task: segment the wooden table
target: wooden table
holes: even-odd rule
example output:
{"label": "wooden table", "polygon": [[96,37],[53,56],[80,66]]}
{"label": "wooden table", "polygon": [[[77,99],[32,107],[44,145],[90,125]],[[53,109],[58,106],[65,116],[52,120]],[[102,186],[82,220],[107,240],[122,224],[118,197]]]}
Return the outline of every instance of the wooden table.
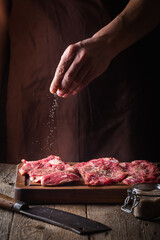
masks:
{"label": "wooden table", "polygon": [[[0,240],[67,240],[74,240],[78,239],[87,240],[150,240],[160,240],[160,221],[155,222],[143,221],[135,218],[132,214],[128,214],[121,211],[121,205],[102,204],[100,205],[91,204],[85,205],[78,205],[72,204],[68,205],[62,204],[58,204],[54,205],[49,206],[51,207],[63,210],[77,214],[100,222],[107,225],[113,229],[107,233],[101,233],[95,234],[88,236],[82,236],[61,228],[36,220],[32,219],[20,214],[11,212],[7,210],[0,209]],[[16,165],[12,164],[0,164],[0,193],[2,193],[12,197],[14,196],[14,187],[16,175]]]}

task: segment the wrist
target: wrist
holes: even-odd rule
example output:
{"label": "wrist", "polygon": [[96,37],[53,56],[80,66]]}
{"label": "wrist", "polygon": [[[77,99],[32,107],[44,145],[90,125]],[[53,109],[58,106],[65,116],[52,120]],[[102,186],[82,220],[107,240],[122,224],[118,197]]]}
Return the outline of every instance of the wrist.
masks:
{"label": "wrist", "polygon": [[96,38],[100,40],[98,41],[103,41],[106,45],[107,50],[107,54],[108,54],[108,50],[112,58],[112,59],[121,52],[125,48],[123,44],[123,36],[122,38],[123,32],[123,20],[121,16],[119,14],[114,20],[104,27],[97,32],[92,36],[92,38]]}

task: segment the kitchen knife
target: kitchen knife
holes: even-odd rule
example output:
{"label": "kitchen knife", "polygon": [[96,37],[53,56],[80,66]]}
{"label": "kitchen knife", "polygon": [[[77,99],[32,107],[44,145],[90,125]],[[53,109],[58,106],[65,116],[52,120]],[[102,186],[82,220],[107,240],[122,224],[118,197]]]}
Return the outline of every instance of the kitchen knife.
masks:
{"label": "kitchen knife", "polygon": [[42,206],[30,207],[25,203],[9,197],[0,193],[0,207],[15,211],[23,214],[29,217],[30,217],[49,223],[54,225],[60,227],[70,230],[76,233],[85,235],[86,234],[90,234],[107,231],[112,230],[109,227],[98,222],[67,212],[55,209]]}

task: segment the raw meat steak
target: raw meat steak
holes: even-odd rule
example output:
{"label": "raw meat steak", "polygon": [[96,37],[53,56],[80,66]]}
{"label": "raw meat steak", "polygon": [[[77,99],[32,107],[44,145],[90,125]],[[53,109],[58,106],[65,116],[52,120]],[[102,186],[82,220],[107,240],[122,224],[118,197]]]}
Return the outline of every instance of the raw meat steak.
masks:
{"label": "raw meat steak", "polygon": [[120,165],[127,174],[128,175],[127,178],[124,179],[123,182],[124,183],[128,185],[133,185],[137,183],[151,183],[158,182],[160,179],[160,170],[157,166],[152,163],[145,160],[136,160],[129,163],[124,163],[126,162],[120,163]]}
{"label": "raw meat steak", "polygon": [[77,168],[80,174],[83,178],[86,185],[92,185],[90,186],[99,185],[108,185],[110,184],[119,182],[126,177],[126,174],[119,165],[119,161],[117,159],[113,158],[101,158],[97,159],[94,159],[87,162],[82,162],[75,165],[75,168]]}
{"label": "raw meat steak", "polygon": [[19,169],[19,171],[21,175],[28,174],[32,182],[39,182],[43,185],[57,185],[66,183],[68,182],[77,181],[81,178],[76,174],[76,169],[70,165],[62,161],[59,157],[51,155],[46,158],[40,160],[34,161],[27,161],[23,159],[22,162],[23,162],[23,166]]}
{"label": "raw meat steak", "polygon": [[60,157],[51,155],[46,158],[40,160],[34,161],[30,161],[22,160],[23,166],[19,169],[20,175],[28,174],[32,182],[39,182],[43,185],[57,185],[80,180],[80,174],[83,179],[86,185],[94,186],[103,185],[108,185],[113,183],[122,182],[128,185],[133,185],[137,183],[149,183],[160,182],[160,170],[157,166],[152,163],[145,160],[137,160],[130,162],[119,162],[117,159],[109,157],[110,158],[103,158],[95,159],[85,162],[78,163],[73,166],[62,161]]}
{"label": "raw meat steak", "polygon": [[40,159],[42,160],[32,161],[27,161],[24,159],[21,160],[22,163],[23,161],[23,165],[19,170],[19,171],[21,175],[28,174],[29,174],[29,172],[34,170],[35,169],[40,169],[50,167],[53,165],[61,164],[62,163],[62,159],[61,161],[60,157],[51,155],[46,158]]}

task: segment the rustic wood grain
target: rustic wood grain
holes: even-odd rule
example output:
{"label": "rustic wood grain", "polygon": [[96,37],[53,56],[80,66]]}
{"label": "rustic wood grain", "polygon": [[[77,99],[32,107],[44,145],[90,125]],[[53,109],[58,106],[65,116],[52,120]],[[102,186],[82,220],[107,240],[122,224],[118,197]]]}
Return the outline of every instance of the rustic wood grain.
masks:
{"label": "rustic wood grain", "polygon": [[159,221],[155,222],[143,221],[139,219],[134,217],[132,214],[128,214],[122,211],[121,210],[121,205],[88,205],[87,208],[87,217],[100,222],[112,228],[112,230],[106,234],[107,233],[101,233],[101,235],[97,234],[90,236],[90,240],[100,240],[98,239],[105,240],[117,240],[121,239],[130,240],[159,240],[160,238],[160,223]]}
{"label": "rustic wood grain", "polygon": [[[16,165],[0,164],[0,193],[13,197],[14,193],[14,189],[15,177]],[[5,210],[4,210],[0,208],[0,239],[3,240],[8,240],[8,238],[10,231],[12,222],[13,214],[11,211]]]}

